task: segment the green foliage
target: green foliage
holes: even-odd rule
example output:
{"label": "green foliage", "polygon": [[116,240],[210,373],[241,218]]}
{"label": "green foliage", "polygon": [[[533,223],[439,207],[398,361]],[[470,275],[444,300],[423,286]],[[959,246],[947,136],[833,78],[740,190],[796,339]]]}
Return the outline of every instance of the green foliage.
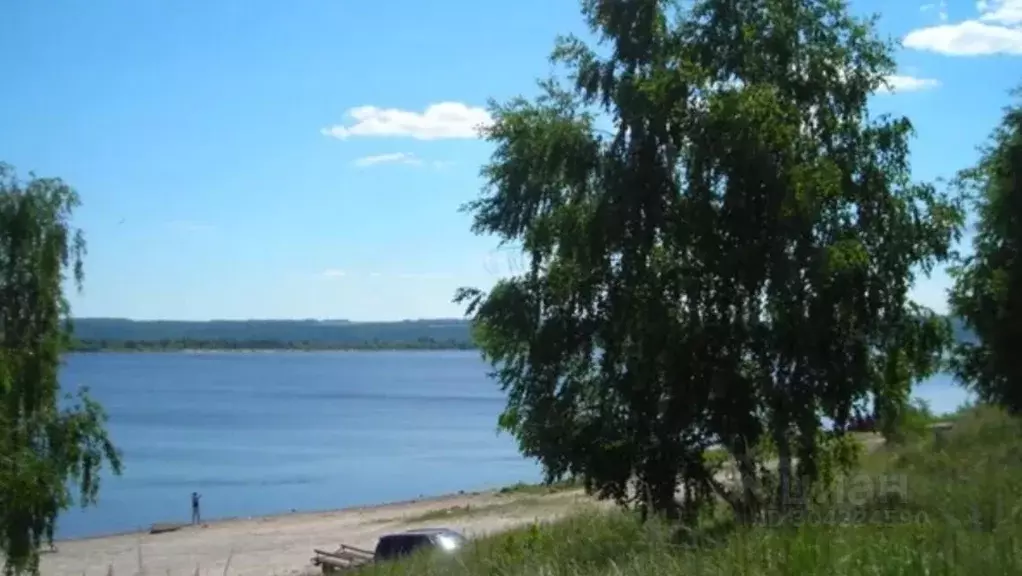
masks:
{"label": "green foliage", "polygon": [[580,489],[584,487],[576,479],[566,479],[561,481],[548,484],[544,483],[537,484],[519,483],[503,487],[497,492],[501,494],[519,494],[523,493],[530,494],[549,494]]}
{"label": "green foliage", "polygon": [[680,531],[660,521],[640,522],[633,514],[586,512],[555,523],[534,525],[473,541],[458,559],[420,555],[404,561],[377,564],[357,572],[365,576],[522,576],[531,575],[566,576],[772,576],[803,575],[835,576],[931,574],[970,576],[977,574],[1010,575],[1022,572],[1022,446],[1020,422],[986,406],[962,413],[943,450],[937,452],[927,442],[915,441],[874,452],[850,478],[866,479],[865,490],[841,490],[807,514],[775,519],[772,525],[736,526],[711,520],[693,530]]}
{"label": "green foliage", "polygon": [[893,426],[889,427],[889,434],[886,440],[901,443],[920,438],[930,433],[930,426],[941,420],[934,415],[925,399],[916,398],[909,404],[903,407],[897,414]]}
{"label": "green foliage", "polygon": [[[886,422],[907,403],[911,382],[935,372],[951,333],[947,321],[907,300],[915,273],[945,259],[963,218],[959,206],[931,186],[911,183],[907,143],[913,129],[906,118],[869,117],[866,100],[894,70],[890,45],[877,39],[871,23],[855,19],[835,0],[698,0],[693,2],[586,0],[582,14],[602,44],[598,50],[571,36],[560,40],[552,58],[566,69],[572,85],[546,80],[539,98],[492,105],[495,122],[486,132],[496,151],[483,172],[490,185],[467,209],[474,217],[473,231],[522,248],[527,271],[502,281],[487,293],[465,288],[455,296],[486,333],[479,346],[510,398],[500,424],[517,438],[523,454],[539,459],[551,479],[574,474],[599,496],[692,521],[715,494],[728,500],[740,518],[749,519],[764,504],[752,489],[731,489],[717,481],[703,453],[717,443],[729,450],[747,487],[768,475],[757,449],[769,438],[780,460],[778,496],[793,476],[816,479],[827,461],[843,461],[841,444],[820,434],[822,417],[835,421],[839,433],[872,396]],[[684,505],[676,509],[677,484],[685,486]]]}
{"label": "green foliage", "polygon": [[80,286],[83,277],[81,260],[85,247],[81,234],[69,225],[70,214],[79,202],[77,194],[60,180],[33,178],[26,182],[18,180],[10,167],[0,163],[0,550],[5,558],[5,573],[38,572],[38,548],[46,541],[52,542],[57,515],[75,501],[71,486],[78,487],[78,500],[83,506],[95,502],[99,487],[99,471],[106,461],[119,473],[120,457],[104,431],[105,416],[100,406],[91,400],[83,390],[77,397],[67,397],[68,406],[62,409],[59,404],[58,366],[69,332],[69,306],[63,295],[62,282],[67,275]]}
{"label": "green foliage", "polygon": [[1022,412],[1022,362],[1017,358],[1022,340],[1022,103],[1006,109],[1001,125],[996,128],[977,165],[961,172],[956,182],[972,199],[978,218],[972,245],[973,253],[962,260],[952,273],[955,280],[950,299],[951,310],[963,319],[965,326],[975,333],[976,340],[957,344],[952,364],[957,376],[984,400],[999,403],[1015,413]]}

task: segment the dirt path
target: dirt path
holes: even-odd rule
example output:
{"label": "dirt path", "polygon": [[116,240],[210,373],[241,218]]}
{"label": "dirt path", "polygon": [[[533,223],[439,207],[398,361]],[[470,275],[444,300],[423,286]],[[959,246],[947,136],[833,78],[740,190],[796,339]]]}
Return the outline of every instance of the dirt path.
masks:
{"label": "dirt path", "polygon": [[43,555],[41,573],[47,576],[107,576],[110,571],[116,576],[133,576],[143,573],[149,576],[195,576],[197,568],[200,575],[221,575],[229,558],[231,576],[248,575],[291,574],[309,571],[313,548],[334,549],[341,543],[372,549],[381,534],[409,528],[444,526],[475,536],[502,530],[536,520],[550,520],[593,503],[577,490],[542,495],[528,492],[505,494],[490,492],[331,512],[286,515],[211,523],[203,527],[188,528],[161,534],[133,534],[58,542],[58,551]]}

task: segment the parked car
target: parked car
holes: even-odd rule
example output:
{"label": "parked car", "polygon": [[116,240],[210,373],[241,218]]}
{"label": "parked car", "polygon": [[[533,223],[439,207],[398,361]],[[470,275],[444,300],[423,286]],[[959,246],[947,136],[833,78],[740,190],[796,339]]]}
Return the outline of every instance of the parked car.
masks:
{"label": "parked car", "polygon": [[336,551],[314,550],[316,555],[312,560],[313,564],[321,567],[324,573],[349,570],[374,562],[398,559],[423,550],[433,550],[442,555],[452,554],[462,549],[467,541],[461,533],[445,528],[429,528],[389,534],[380,537],[374,552],[343,544]]}
{"label": "parked car", "polygon": [[426,549],[433,549],[443,553],[452,553],[462,549],[467,540],[461,533],[445,528],[429,528],[384,535],[379,540],[375,549],[374,560],[378,561],[399,558]]}

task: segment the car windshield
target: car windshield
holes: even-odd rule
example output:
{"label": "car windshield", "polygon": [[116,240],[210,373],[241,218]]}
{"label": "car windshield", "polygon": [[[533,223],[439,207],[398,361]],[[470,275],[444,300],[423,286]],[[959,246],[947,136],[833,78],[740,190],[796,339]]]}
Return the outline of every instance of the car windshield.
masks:
{"label": "car windshield", "polygon": [[464,542],[464,538],[458,534],[450,533],[444,533],[436,535],[436,544],[442,549],[446,551],[453,551],[461,548]]}

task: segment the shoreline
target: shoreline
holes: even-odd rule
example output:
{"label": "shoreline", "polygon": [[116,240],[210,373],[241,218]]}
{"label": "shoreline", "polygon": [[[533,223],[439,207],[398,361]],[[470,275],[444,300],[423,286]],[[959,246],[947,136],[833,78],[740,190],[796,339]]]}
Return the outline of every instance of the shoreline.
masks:
{"label": "shoreline", "polygon": [[516,485],[482,491],[457,493],[338,509],[219,519],[195,526],[189,524],[168,532],[153,533],[144,530],[54,541],[55,550],[40,550],[40,573],[44,576],[108,576],[112,574],[166,574],[170,576],[192,576],[196,574],[221,574],[228,568],[231,576],[276,574],[287,575],[306,575],[320,571],[311,565],[314,549],[331,550],[343,544],[372,550],[381,535],[418,528],[443,527],[456,530],[471,538],[501,532],[534,522],[550,521],[578,511],[584,507],[601,506],[576,486],[555,486],[548,490],[531,485]]}
{"label": "shoreline", "polygon": [[[379,502],[314,510],[275,512],[245,516],[219,517],[203,521],[199,526],[203,528],[210,528],[253,521],[262,522],[278,519],[290,519],[301,520],[341,514],[359,514],[397,510],[414,506],[431,506],[450,503],[469,498],[504,497],[519,495],[536,495],[540,496],[582,490],[580,485],[551,485],[548,492],[542,492],[547,486],[542,483],[520,482],[503,486],[462,490],[435,495],[422,495],[417,498]],[[152,522],[148,527],[67,538],[54,539],[54,545],[124,537],[158,536],[194,527],[190,522],[177,522],[165,520]],[[858,435],[867,451],[872,451],[884,442],[876,432],[852,433]],[[151,528],[162,525],[177,526],[174,530],[153,534]],[[934,427],[940,424],[950,424],[942,422],[928,426]]]}
{"label": "shoreline", "polygon": [[[248,516],[219,517],[203,521],[199,526],[203,528],[211,528],[244,522],[267,521],[284,518],[301,520],[305,517],[312,518],[327,515],[373,512],[380,512],[417,505],[431,505],[447,503],[470,497],[499,496],[506,487],[462,491],[418,498],[326,509],[286,512],[278,512]],[[142,528],[67,538],[55,539],[54,545],[89,541],[132,536],[156,536],[194,527],[190,522],[157,521],[151,524],[149,528]],[[171,525],[180,527],[174,530],[155,534],[151,532],[152,526]],[[526,484],[526,486],[540,488],[542,484]]]}
{"label": "shoreline", "polygon": [[[311,576],[313,550],[334,550],[341,544],[372,550],[382,535],[420,528],[450,528],[472,538],[495,534],[537,522],[548,522],[586,510],[603,510],[613,506],[613,502],[601,502],[586,494],[578,484],[567,483],[545,487],[541,484],[519,484],[471,492],[467,491],[329,510],[299,512],[214,520],[197,526],[186,525],[169,532],[130,532],[118,535],[101,535],[58,541],[55,551],[41,551],[39,572],[44,576],[108,576],[112,574],[164,574],[174,576],[229,573],[233,576],[277,574],[289,576]],[[874,449],[883,443],[882,437],[863,438],[866,449]],[[721,470],[721,481],[726,481],[727,473]]]}

